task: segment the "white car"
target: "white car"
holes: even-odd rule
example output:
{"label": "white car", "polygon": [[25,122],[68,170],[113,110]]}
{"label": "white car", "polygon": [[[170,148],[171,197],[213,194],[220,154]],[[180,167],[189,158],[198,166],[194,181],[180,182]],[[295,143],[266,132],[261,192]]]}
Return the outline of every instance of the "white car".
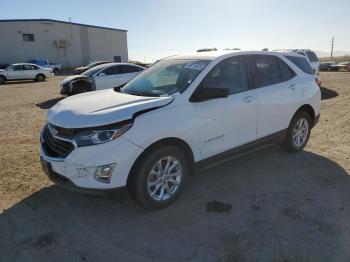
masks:
{"label": "white car", "polygon": [[140,66],[128,63],[108,63],[106,64],[98,65],[84,72],[80,75],[76,75],[68,77],[61,82],[60,85],[61,89],[60,93],[63,95],[72,95],[96,90],[100,90],[119,87],[127,83],[145,69]]}
{"label": "white car", "polygon": [[44,68],[41,67],[34,64],[24,63],[16,63],[18,64],[14,64],[10,65],[4,69],[0,69],[0,84],[4,84],[7,81],[21,80],[25,80],[32,79],[39,82],[45,80],[46,78],[54,76],[52,69]]}
{"label": "white car", "polygon": [[305,56],[305,57],[310,64],[312,68],[315,73],[315,75],[319,75],[319,67],[320,63],[318,58],[315,52],[309,49],[286,49],[284,50],[275,50],[277,51],[293,53],[299,54]]}
{"label": "white car", "polygon": [[165,207],[177,198],[184,186],[187,179],[194,171],[229,159],[233,156],[273,142],[280,142],[290,152],[297,152],[303,149],[308,141],[312,127],[317,123],[320,115],[320,106],[321,94],[311,67],[303,56],[290,53],[239,51],[205,52],[177,56],[162,60],[145,71],[127,84],[118,92],[112,89],[77,95],[62,100],[49,110],[47,123],[41,132],[41,154],[42,166],[50,178],[58,184],[71,188],[109,190],[127,186],[135,199],[145,208],[156,209]]}

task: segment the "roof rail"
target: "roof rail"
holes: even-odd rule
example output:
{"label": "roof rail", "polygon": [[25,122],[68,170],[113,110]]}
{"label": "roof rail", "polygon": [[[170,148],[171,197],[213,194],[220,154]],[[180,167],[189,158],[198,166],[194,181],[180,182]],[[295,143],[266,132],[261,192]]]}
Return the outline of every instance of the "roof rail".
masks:
{"label": "roof rail", "polygon": [[198,49],[197,52],[204,52],[213,51],[217,51],[217,48],[204,48],[202,49]]}

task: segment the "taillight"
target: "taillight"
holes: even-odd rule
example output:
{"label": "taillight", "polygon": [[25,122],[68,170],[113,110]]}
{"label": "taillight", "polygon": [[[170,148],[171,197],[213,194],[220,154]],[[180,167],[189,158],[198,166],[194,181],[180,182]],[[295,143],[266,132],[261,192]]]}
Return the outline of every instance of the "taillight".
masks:
{"label": "taillight", "polygon": [[321,78],[317,76],[315,79],[316,82],[319,87],[321,87],[322,81],[321,83]]}

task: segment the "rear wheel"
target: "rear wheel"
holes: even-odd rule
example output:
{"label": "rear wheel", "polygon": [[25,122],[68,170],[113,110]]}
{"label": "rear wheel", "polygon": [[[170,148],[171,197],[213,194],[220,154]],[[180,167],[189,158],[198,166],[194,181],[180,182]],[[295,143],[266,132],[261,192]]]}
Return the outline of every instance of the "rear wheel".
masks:
{"label": "rear wheel", "polygon": [[4,84],[6,81],[5,77],[1,76],[0,77],[0,85]]}
{"label": "rear wheel", "polygon": [[310,114],[304,111],[301,111],[294,116],[291,122],[287,132],[287,136],[286,140],[284,144],[284,148],[289,152],[293,153],[301,151],[306,145],[309,139],[311,131],[311,125],[312,127]]}
{"label": "rear wheel", "polygon": [[128,185],[130,192],[134,199],[144,208],[154,210],[163,208],[171,204],[180,194],[186,182],[189,172],[189,166],[185,154],[178,148],[174,146],[167,146],[151,151],[142,161],[131,176],[132,176]]}
{"label": "rear wheel", "polygon": [[45,80],[45,76],[42,74],[38,74],[35,79],[37,82],[41,82]]}
{"label": "rear wheel", "polygon": [[56,67],[53,71],[54,75],[56,75],[60,72],[59,71]]}

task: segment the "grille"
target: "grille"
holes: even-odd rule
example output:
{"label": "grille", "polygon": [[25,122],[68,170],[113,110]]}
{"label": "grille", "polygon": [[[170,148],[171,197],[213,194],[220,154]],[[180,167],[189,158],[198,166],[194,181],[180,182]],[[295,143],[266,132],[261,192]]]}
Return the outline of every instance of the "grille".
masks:
{"label": "grille", "polygon": [[72,143],[55,138],[48,127],[48,125],[46,125],[43,130],[42,135],[42,141],[41,141],[43,148],[48,156],[53,157],[61,158],[65,158],[67,156],[73,151],[74,147]]}

